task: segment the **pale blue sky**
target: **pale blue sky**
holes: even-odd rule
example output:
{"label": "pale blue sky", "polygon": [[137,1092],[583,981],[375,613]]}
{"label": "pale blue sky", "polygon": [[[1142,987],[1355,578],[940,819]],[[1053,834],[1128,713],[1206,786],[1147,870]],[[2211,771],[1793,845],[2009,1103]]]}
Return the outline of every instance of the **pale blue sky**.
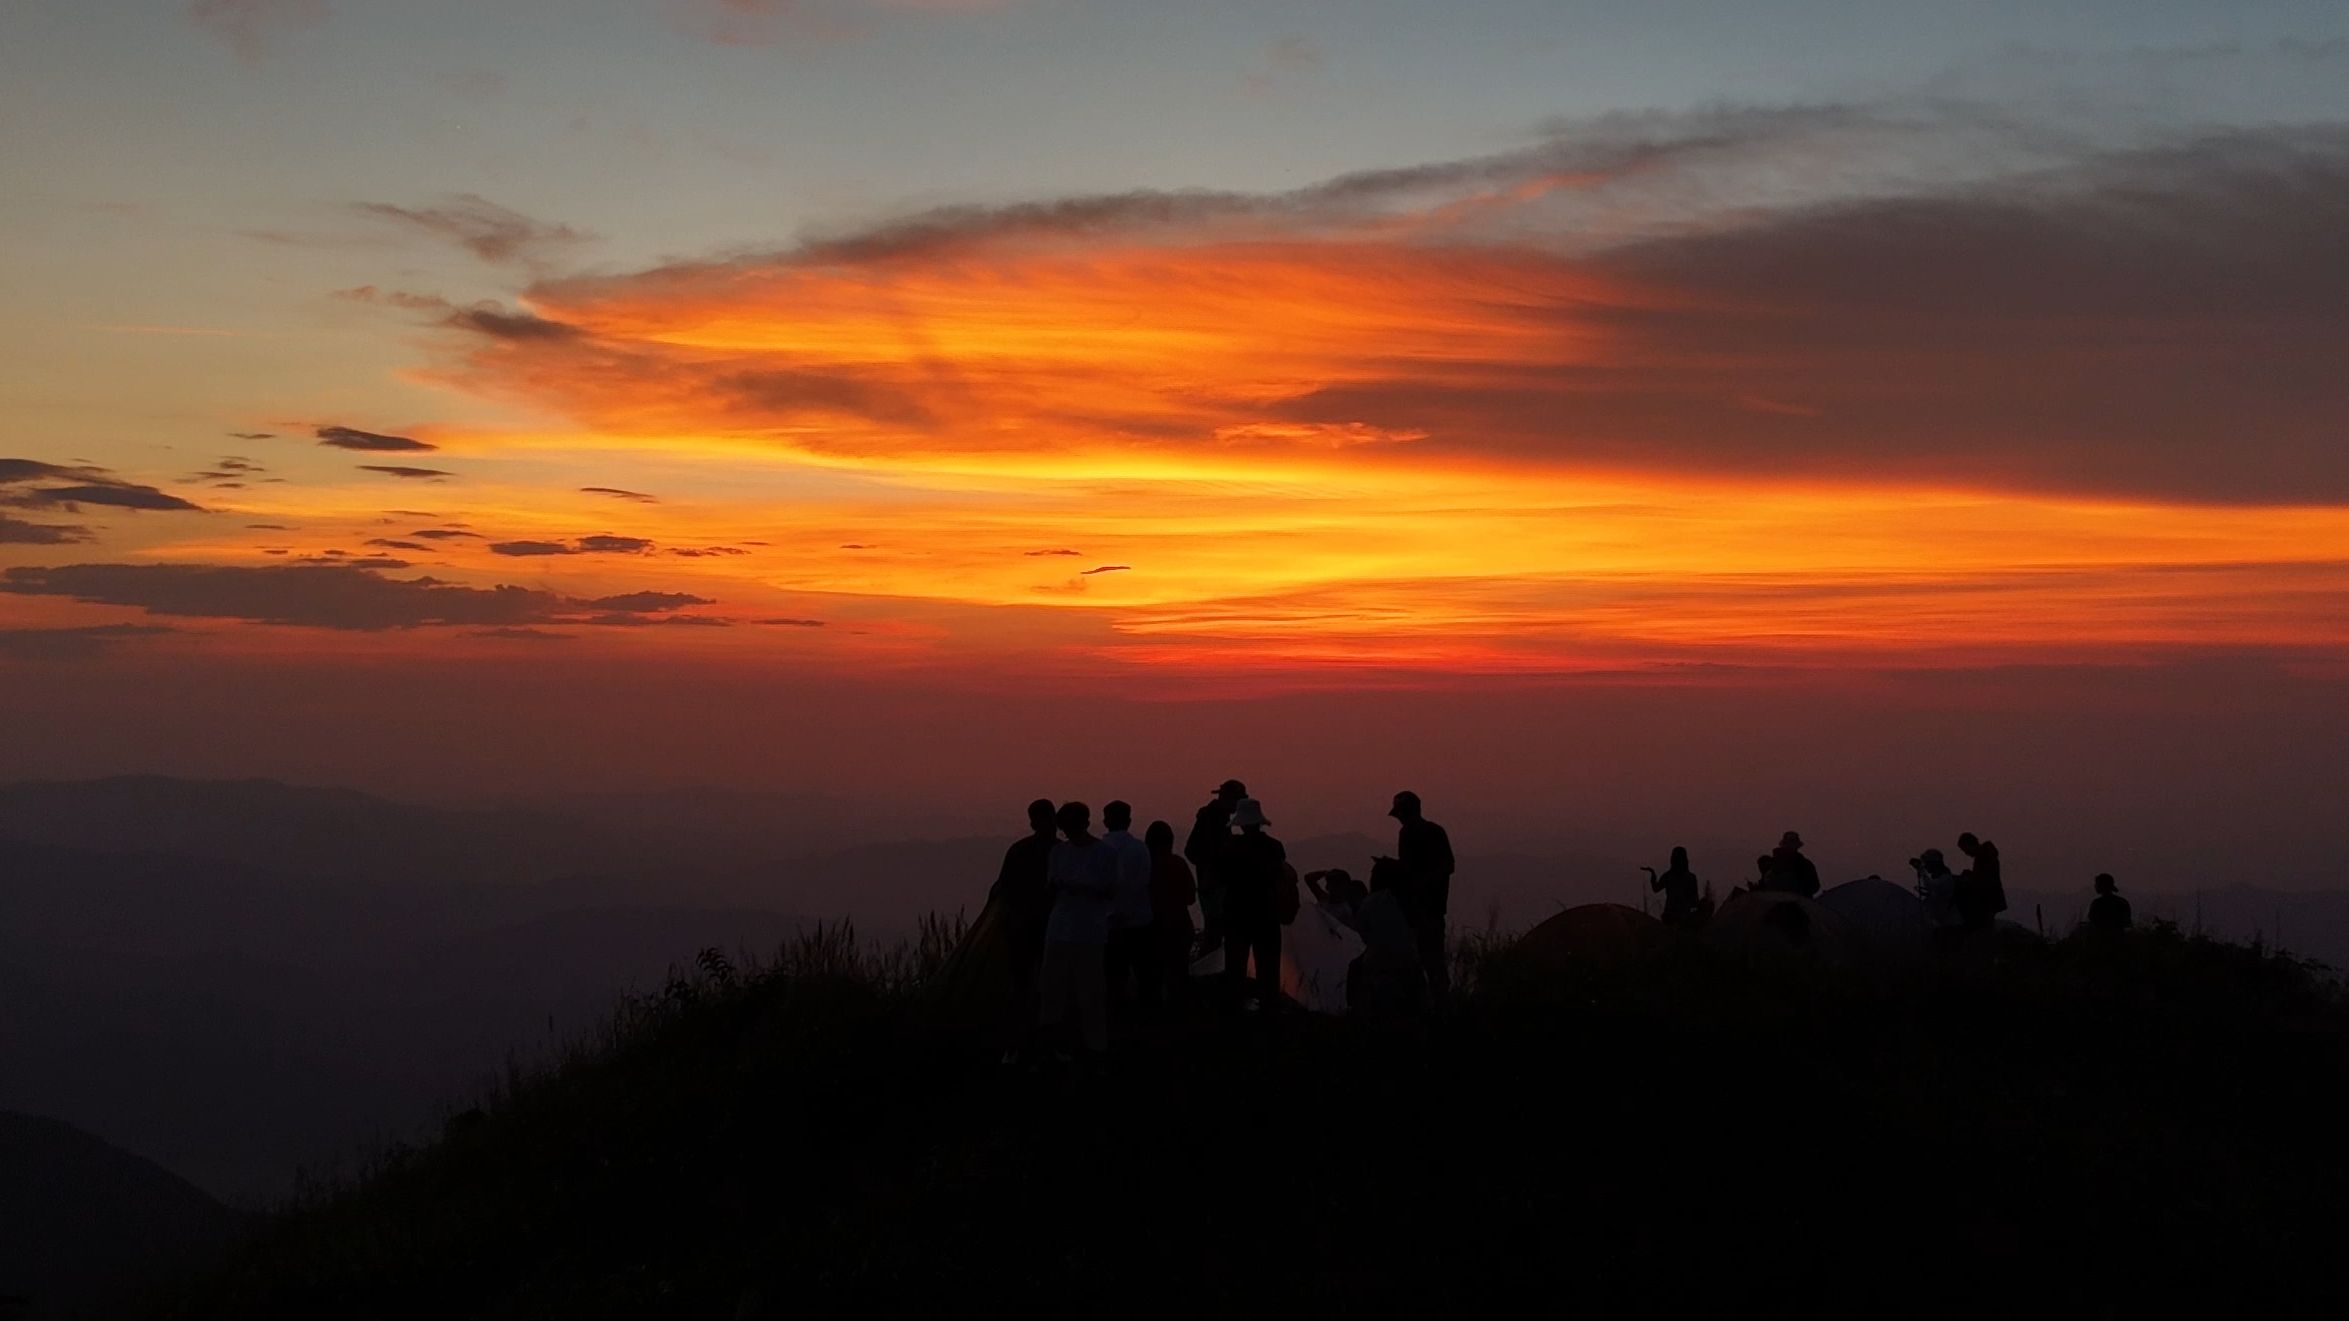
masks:
{"label": "pale blue sky", "polygon": [[[241,52],[175,0],[11,1],[0,13],[0,367],[0,409],[46,453],[136,463],[152,437],[276,417],[369,416],[416,424],[442,414],[447,400],[398,376],[417,359],[398,320],[329,297],[355,284],[418,288],[459,299],[511,296],[526,277],[354,213],[358,201],[417,206],[465,192],[596,236],[564,254],[565,267],[625,270],[935,205],[1147,187],[1289,188],[1340,172],[1498,151],[1530,140],[1545,122],[1655,109],[1950,97],[2018,108],[2071,132],[2090,126],[2349,118],[2349,7],[2332,0],[2216,4],[2107,0],[1786,0],[1776,3],[1292,0],[1166,4],[1023,0],[965,9],[811,0],[763,46],[724,46],[697,35],[691,0],[324,0],[321,20],[258,26],[259,53]],[[161,336],[124,327],[170,326],[216,333]]]}
{"label": "pale blue sky", "polygon": [[[325,21],[268,32],[264,56],[244,61],[172,2],[18,3],[0,45],[0,114],[8,125],[11,233],[60,204],[136,201],[193,224],[298,228],[349,199],[414,200],[467,190],[600,232],[619,261],[743,240],[923,202],[1159,186],[1279,188],[1348,169],[1470,154],[1516,142],[1545,118],[1720,102],[1776,104],[1908,94],[1962,70],[1989,81],[2023,49],[2062,53],[2068,71],[2045,80],[2155,98],[2167,73],[2101,71],[2076,56],[2349,39],[2349,6],[2306,0],[2227,4],[2094,0],[2049,3],[1810,0],[1776,3],[1280,2],[1149,4],[1029,0],[974,13],[836,5],[846,29],[784,24],[771,47],[723,47],[691,35],[677,19],[685,0],[334,0]],[[2292,113],[2289,86],[2264,89],[2277,114]]]}

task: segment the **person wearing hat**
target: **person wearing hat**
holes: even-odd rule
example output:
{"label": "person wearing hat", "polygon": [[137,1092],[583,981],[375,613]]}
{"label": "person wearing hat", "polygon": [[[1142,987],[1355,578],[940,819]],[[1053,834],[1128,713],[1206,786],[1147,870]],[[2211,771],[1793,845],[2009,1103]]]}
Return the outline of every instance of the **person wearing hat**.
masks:
{"label": "person wearing hat", "polygon": [[1402,896],[1419,941],[1421,964],[1430,992],[1439,998],[1449,991],[1449,968],[1446,934],[1450,885],[1456,863],[1445,828],[1425,818],[1418,794],[1408,790],[1395,793],[1388,815],[1399,822],[1396,860],[1403,874]]}
{"label": "person wearing hat", "polygon": [[1229,1006],[1243,1005],[1249,956],[1254,955],[1255,1002],[1268,1010],[1278,1004],[1281,926],[1274,899],[1286,871],[1285,845],[1265,831],[1270,823],[1257,799],[1241,798],[1235,806],[1230,823],[1239,831],[1226,839],[1218,865],[1224,896],[1223,912],[1224,982]]}
{"label": "person wearing hat", "polygon": [[1236,805],[1248,797],[1246,786],[1238,779],[1227,779],[1215,790],[1209,802],[1198,810],[1181,852],[1194,870],[1199,904],[1204,921],[1199,939],[1201,952],[1218,947],[1223,938],[1224,889],[1221,868],[1225,847],[1231,836],[1231,819]]}
{"label": "person wearing hat", "polygon": [[1790,830],[1784,833],[1779,845],[1771,855],[1772,863],[1767,876],[1767,889],[1815,899],[1822,887],[1816,865],[1801,852],[1804,843],[1798,832]]}
{"label": "person wearing hat", "polygon": [[2101,873],[2094,878],[2094,886],[2097,896],[2090,904],[2087,915],[2087,926],[2092,931],[2103,934],[2116,934],[2127,931],[2134,921],[2130,903],[2117,893],[2117,883],[2110,873]]}

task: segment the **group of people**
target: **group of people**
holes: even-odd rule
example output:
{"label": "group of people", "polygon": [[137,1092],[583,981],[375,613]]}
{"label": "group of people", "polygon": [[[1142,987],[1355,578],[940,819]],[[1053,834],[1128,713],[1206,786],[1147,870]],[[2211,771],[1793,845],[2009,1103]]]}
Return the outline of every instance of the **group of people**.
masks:
{"label": "group of people", "polygon": [[[1301,915],[1301,884],[1325,913],[1357,934],[1363,949],[1347,970],[1347,1004],[1364,1012],[1405,1011],[1449,991],[1446,927],[1455,860],[1448,833],[1426,817],[1417,793],[1398,792],[1387,813],[1398,825],[1395,855],[1376,859],[1367,883],[1338,868],[1297,875],[1261,804],[1241,780],[1225,780],[1196,812],[1178,851],[1174,827],[1160,819],[1135,837],[1131,805],[1119,800],[1103,805],[1098,836],[1088,804],[1037,799],[1028,808],[1030,833],[1010,846],[988,899],[1001,917],[1011,970],[1006,1053],[1015,1059],[1038,1030],[1087,1054],[1106,1051],[1111,1010],[1149,1023],[1177,1000],[1194,998],[1194,965],[1221,952],[1221,971],[1199,981],[1223,1007],[1238,1011],[1278,1006],[1284,929]],[[1989,927],[2007,906],[1998,847],[1968,831],[1956,843],[1972,866],[1954,874],[1937,848],[1910,859],[1928,920],[1954,939]],[[1647,868],[1650,888],[1664,897],[1663,922],[1683,930],[1703,926],[1713,911],[1713,897],[1693,873],[1686,848],[1674,848],[1664,871]],[[1757,863],[1751,889],[1817,898],[1822,881],[1798,831],[1789,831]],[[2099,875],[2087,923],[2096,930],[2126,930],[2132,916],[2111,875]]]}
{"label": "group of people", "polygon": [[[1972,863],[1965,872],[1952,872],[1941,850],[1930,847],[1908,861],[1917,876],[1916,889],[1930,925],[1955,937],[1989,928],[2008,906],[1998,845],[1967,831],[1957,838],[1957,847]],[[1714,903],[1690,868],[1687,849],[1675,847],[1664,872],[1645,867],[1651,891],[1664,895],[1663,922],[1679,928],[1701,927],[1711,914]],[[1804,853],[1800,833],[1787,830],[1774,850],[1756,858],[1756,877],[1748,887],[1756,891],[1788,893],[1815,899],[1822,890],[1818,868]],[[2133,913],[2109,872],[2095,877],[2096,898],[2089,907],[2086,925],[2094,931],[2122,931],[2130,927]]]}
{"label": "group of people", "polygon": [[1064,1050],[1106,1051],[1111,1009],[1147,1023],[1192,994],[1194,962],[1221,951],[1222,969],[1210,986],[1223,1007],[1240,1012],[1279,1005],[1283,931],[1302,911],[1301,880],[1326,911],[1361,935],[1364,951],[1348,971],[1348,1002],[1366,1008],[1401,1006],[1449,990],[1445,932],[1454,859],[1445,829],[1425,817],[1416,793],[1396,793],[1388,813],[1399,825],[1395,857],[1378,859],[1367,885],[1338,869],[1298,877],[1262,806],[1239,780],[1230,779],[1196,812],[1178,853],[1171,824],[1154,820],[1138,840],[1132,833],[1133,809],[1121,800],[1103,805],[1098,836],[1087,803],[1037,800],[1028,806],[1030,833],[1008,848],[988,901],[1001,912],[1011,969],[1005,1058],[1018,1058],[1036,1029]]}
{"label": "group of people", "polygon": [[1998,847],[1969,832],[1959,835],[1957,846],[1973,863],[1964,873],[1952,873],[1940,849],[1927,848],[1909,862],[1917,877],[1917,889],[1935,929],[1982,930],[1992,925],[1997,914],[2007,909]]}

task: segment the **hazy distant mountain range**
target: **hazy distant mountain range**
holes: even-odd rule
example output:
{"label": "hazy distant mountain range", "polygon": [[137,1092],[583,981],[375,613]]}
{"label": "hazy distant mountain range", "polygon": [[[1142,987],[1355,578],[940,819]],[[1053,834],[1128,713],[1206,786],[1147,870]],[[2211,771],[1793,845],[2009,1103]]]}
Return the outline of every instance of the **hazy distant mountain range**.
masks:
{"label": "hazy distant mountain range", "polygon": [[[738,793],[619,795],[463,810],[397,803],[346,790],[144,777],[0,787],[0,1060],[0,1107],[66,1118],[236,1202],[282,1195],[301,1166],[331,1167],[385,1137],[426,1129],[508,1063],[588,1030],[629,990],[648,991],[705,945],[758,954],[811,919],[854,916],[862,932],[887,940],[928,910],[977,912],[1007,837],[890,838],[902,820],[819,798]],[[1640,902],[1641,878],[1630,860],[1599,855],[1480,855],[1466,846],[1453,909],[1457,924],[1521,926],[1575,902]],[[2349,965],[2349,894],[2285,895],[2239,887],[2190,896],[2134,895],[2141,915],[2170,915],[2238,939],[2281,931],[2289,948]],[[1289,841],[1299,865],[1365,867],[1384,841],[1343,836]],[[2015,920],[2067,927],[2086,898],[2015,890]]]}
{"label": "hazy distant mountain range", "polygon": [[195,1262],[225,1243],[238,1228],[238,1216],[186,1180],[62,1121],[0,1111],[0,1270],[0,1298],[27,1299],[29,1308],[6,1315],[45,1318],[94,1313],[136,1288]]}

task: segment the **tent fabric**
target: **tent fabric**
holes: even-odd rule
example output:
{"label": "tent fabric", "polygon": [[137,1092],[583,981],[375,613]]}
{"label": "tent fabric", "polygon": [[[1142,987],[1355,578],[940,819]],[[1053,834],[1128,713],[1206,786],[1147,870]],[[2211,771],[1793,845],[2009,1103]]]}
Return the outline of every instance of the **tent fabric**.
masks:
{"label": "tent fabric", "polygon": [[1817,903],[1843,920],[1861,955],[1883,963],[1909,963],[1927,961],[1934,951],[1932,928],[1923,903],[1913,890],[1883,879],[1871,877],[1838,885],[1819,895]]}
{"label": "tent fabric", "polygon": [[1349,965],[1364,949],[1361,938],[1323,904],[1307,904],[1294,922],[1284,929],[1279,983],[1284,994],[1304,1008],[1319,1013],[1340,1013],[1347,1007],[1346,990]]}
{"label": "tent fabric", "polygon": [[[1346,1009],[1347,975],[1353,959],[1364,951],[1360,937],[1322,905],[1312,904],[1303,908],[1295,922],[1283,928],[1280,979],[1281,992],[1306,1010],[1337,1015]],[[1220,947],[1209,950],[1189,965],[1188,972],[1192,978],[1213,978],[1222,975],[1225,955]]]}
{"label": "tent fabric", "polygon": [[1754,960],[1813,960],[1832,965],[1847,965],[1860,957],[1859,944],[1847,919],[1815,900],[1784,892],[1740,890],[1729,895],[1700,935],[1707,945],[1726,954]]}
{"label": "tent fabric", "polygon": [[1528,930],[1515,944],[1517,952],[1547,964],[1590,971],[1620,968],[1643,960],[1671,942],[1677,935],[1657,918],[1622,904],[1598,903],[1572,907],[1555,914]]}

